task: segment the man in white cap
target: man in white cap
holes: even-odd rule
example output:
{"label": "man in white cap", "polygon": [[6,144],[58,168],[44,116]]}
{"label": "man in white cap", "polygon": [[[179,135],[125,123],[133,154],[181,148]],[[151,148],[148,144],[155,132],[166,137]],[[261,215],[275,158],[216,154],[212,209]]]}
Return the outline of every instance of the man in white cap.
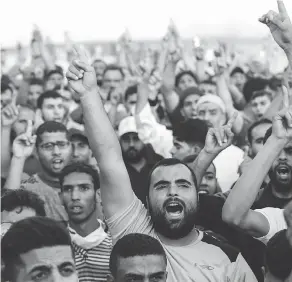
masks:
{"label": "man in white cap", "polygon": [[151,170],[156,163],[162,159],[161,155],[156,154],[150,144],[145,144],[141,141],[139,137],[135,119],[133,116],[130,116],[125,118],[120,122],[118,130],[118,134],[121,146],[123,157],[131,182],[133,190],[137,197],[145,204],[146,202],[146,197],[148,189],[147,186],[148,176]]}
{"label": "man in white cap", "polygon": [[[242,150],[235,146],[231,145],[220,153],[214,161],[214,164],[216,168],[216,173],[219,184],[223,192],[228,191],[234,183],[239,177],[238,173],[238,169],[243,160],[244,154]],[[198,118],[205,121],[209,128],[213,127],[215,128],[219,127],[223,125],[227,122],[227,114],[225,105],[223,101],[220,97],[215,95],[207,94],[200,98],[197,104],[197,108]]]}

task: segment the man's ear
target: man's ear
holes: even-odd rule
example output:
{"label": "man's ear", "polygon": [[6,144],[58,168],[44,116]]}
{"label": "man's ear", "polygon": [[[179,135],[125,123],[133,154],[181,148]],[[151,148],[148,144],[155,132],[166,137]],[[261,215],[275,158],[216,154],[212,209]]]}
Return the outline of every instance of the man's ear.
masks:
{"label": "man's ear", "polygon": [[101,203],[101,196],[100,189],[97,189],[96,194],[96,202]]}

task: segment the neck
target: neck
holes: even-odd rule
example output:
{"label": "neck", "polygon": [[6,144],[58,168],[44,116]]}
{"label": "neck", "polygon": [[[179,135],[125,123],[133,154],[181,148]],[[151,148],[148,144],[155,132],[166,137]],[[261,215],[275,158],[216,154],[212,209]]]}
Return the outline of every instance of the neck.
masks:
{"label": "neck", "polygon": [[70,227],[76,231],[80,236],[85,237],[87,236],[96,230],[100,227],[100,224],[95,215],[96,215],[95,210],[90,217],[84,222],[80,223],[76,223],[69,219],[69,223]]}
{"label": "neck", "polygon": [[292,190],[284,191],[279,191],[277,190],[275,185],[272,183],[271,182],[272,191],[273,195],[278,198],[283,199],[291,199],[292,197]]}
{"label": "neck", "polygon": [[40,178],[46,182],[53,183],[57,184],[54,186],[59,186],[59,178],[57,176],[53,176],[48,173],[44,170],[42,169],[40,173],[38,174]]}
{"label": "neck", "polygon": [[145,158],[140,158],[142,159],[138,161],[140,162],[132,163],[128,163],[133,167],[138,171],[142,171],[140,170],[145,166],[146,162]]}
{"label": "neck", "polygon": [[198,230],[194,227],[190,233],[189,231],[189,234],[182,238],[178,239],[171,239],[164,236],[159,233],[158,235],[162,242],[166,244],[166,245],[177,246],[187,246],[196,241],[199,235],[199,234]]}

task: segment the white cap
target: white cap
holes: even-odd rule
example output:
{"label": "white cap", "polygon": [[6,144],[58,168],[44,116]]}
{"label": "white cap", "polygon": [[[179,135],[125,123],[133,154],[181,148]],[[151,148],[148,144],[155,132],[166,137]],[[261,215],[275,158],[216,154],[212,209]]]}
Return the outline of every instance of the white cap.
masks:
{"label": "white cap", "polygon": [[218,96],[211,94],[207,94],[203,96],[198,100],[197,107],[198,107],[202,104],[207,103],[211,103],[215,104],[219,106],[223,112],[224,113],[226,113],[226,107],[222,99]]}
{"label": "white cap", "polygon": [[129,116],[125,118],[120,122],[118,129],[118,136],[120,137],[125,134],[131,132],[138,133],[135,118],[133,116]]}

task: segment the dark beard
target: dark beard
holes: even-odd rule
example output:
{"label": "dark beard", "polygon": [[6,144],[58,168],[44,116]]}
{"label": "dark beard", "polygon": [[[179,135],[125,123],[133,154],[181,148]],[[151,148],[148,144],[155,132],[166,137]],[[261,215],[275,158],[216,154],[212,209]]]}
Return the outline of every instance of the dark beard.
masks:
{"label": "dark beard", "polygon": [[268,174],[270,178],[271,183],[272,183],[277,191],[281,193],[281,192],[286,193],[290,191],[292,191],[292,180],[291,178],[289,183],[283,183],[279,182],[276,175],[276,171],[272,170],[270,170]]}
{"label": "dark beard", "polygon": [[143,157],[144,154],[143,153],[144,150],[140,151],[140,152],[135,150],[136,149],[131,149],[136,151],[131,152],[127,151],[122,153],[123,157],[125,161],[126,162],[131,164],[131,163],[135,164],[139,162],[140,162]]}
{"label": "dark beard", "polygon": [[198,204],[197,202],[197,206],[190,209],[184,209],[185,215],[183,219],[178,223],[170,224],[169,223],[165,217],[164,212],[165,211],[157,210],[153,210],[151,206],[149,206],[149,213],[151,217],[153,225],[155,231],[167,238],[174,240],[180,239],[186,237],[193,229],[195,225],[198,208]]}

